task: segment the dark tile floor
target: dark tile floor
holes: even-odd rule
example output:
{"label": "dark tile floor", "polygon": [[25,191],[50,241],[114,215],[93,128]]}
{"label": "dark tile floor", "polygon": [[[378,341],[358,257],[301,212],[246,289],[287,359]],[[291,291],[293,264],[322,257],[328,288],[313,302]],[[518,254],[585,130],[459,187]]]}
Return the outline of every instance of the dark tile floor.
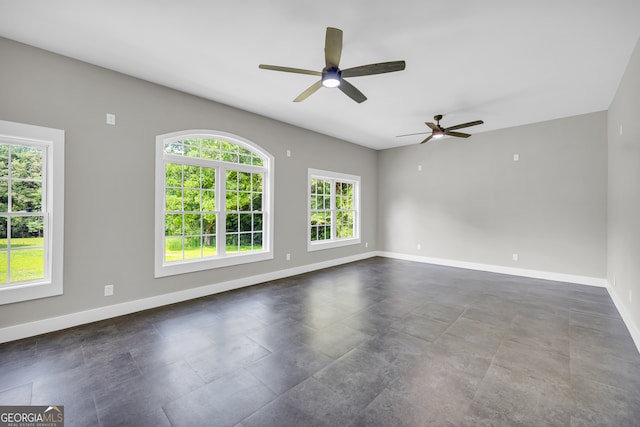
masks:
{"label": "dark tile floor", "polygon": [[67,426],[449,426],[508,425],[537,426],[640,425],[640,355],[605,289],[378,258],[367,260],[23,340],[0,345],[0,405],[65,405]]}

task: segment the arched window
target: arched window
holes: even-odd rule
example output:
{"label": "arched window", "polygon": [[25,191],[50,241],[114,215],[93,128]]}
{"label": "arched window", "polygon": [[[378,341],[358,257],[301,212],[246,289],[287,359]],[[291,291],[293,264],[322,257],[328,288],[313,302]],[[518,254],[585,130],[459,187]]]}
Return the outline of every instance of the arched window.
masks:
{"label": "arched window", "polygon": [[191,130],[162,135],[156,137],[156,231],[155,276],[159,277],[182,273],[264,260],[273,258],[272,239],[272,220],[273,156],[252,142],[238,136],[216,131],[200,130]]}

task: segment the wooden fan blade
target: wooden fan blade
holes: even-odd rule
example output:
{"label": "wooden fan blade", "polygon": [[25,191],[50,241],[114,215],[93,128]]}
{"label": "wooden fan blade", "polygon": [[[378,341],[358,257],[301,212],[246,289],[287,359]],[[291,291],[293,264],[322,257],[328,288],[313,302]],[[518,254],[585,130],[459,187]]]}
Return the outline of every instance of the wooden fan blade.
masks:
{"label": "wooden fan blade", "polygon": [[325,60],[327,68],[338,68],[341,57],[343,34],[341,30],[336,28],[328,27],[326,31],[325,46]]}
{"label": "wooden fan blade", "polygon": [[429,122],[425,122],[426,125],[433,130],[437,130],[439,129],[437,125],[433,123]]}
{"label": "wooden fan blade", "polygon": [[323,72],[310,70],[295,68],[278,66],[261,64],[259,66],[260,70],[261,69],[286,72],[310,75],[321,76]]}
{"label": "wooden fan blade", "polygon": [[398,137],[405,137],[409,136],[422,135],[431,132],[421,132],[417,133],[406,134],[395,136]]}
{"label": "wooden fan blade", "polygon": [[420,144],[423,144],[427,142],[431,139],[432,139],[433,135],[429,135],[427,138],[420,142]]}
{"label": "wooden fan blade", "polygon": [[404,70],[406,65],[405,61],[394,61],[388,62],[371,64],[350,68],[342,71],[342,77],[353,77],[370,75],[386,73]]}
{"label": "wooden fan blade", "polygon": [[338,86],[341,91],[358,103],[362,103],[367,99],[366,96],[355,87],[345,80],[341,79],[340,85]]}
{"label": "wooden fan blade", "polygon": [[318,81],[308,88],[297,97],[292,101],[294,102],[300,102],[304,100],[314,93],[322,87],[322,80]]}
{"label": "wooden fan blade", "polygon": [[479,125],[485,123],[481,120],[477,120],[479,121],[475,121],[462,124],[456,125],[446,128],[448,130],[454,130],[472,126]]}
{"label": "wooden fan blade", "polygon": [[453,136],[456,137],[467,138],[471,136],[470,134],[459,132],[451,132],[447,130],[446,132],[445,130],[445,135]]}

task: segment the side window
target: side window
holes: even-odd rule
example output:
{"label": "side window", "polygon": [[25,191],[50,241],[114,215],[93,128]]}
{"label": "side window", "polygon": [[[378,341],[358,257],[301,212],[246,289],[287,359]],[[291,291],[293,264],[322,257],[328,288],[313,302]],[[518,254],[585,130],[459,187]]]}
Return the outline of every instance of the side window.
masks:
{"label": "side window", "polygon": [[360,185],[360,176],[342,174],[334,172],[313,169],[309,169],[308,178],[308,250],[310,251],[360,243],[359,223],[360,213],[360,203],[359,199]]}
{"label": "side window", "polygon": [[64,132],[60,130],[0,121],[0,303],[8,303],[62,294],[62,289],[64,180]]}
{"label": "side window", "polygon": [[185,131],[156,137],[156,277],[259,261],[273,258],[271,226],[272,199],[271,194],[273,157],[254,143],[237,136],[213,131]]}

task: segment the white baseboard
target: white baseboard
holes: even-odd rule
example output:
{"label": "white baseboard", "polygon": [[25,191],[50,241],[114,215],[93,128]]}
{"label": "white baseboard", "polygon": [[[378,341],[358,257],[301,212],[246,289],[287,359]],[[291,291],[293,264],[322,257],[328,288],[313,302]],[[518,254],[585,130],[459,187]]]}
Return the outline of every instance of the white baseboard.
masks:
{"label": "white baseboard", "polygon": [[640,354],[640,330],[634,323],[633,319],[618,295],[610,285],[608,291],[610,296],[629,332],[637,348]]}
{"label": "white baseboard", "polygon": [[375,251],[361,254],[267,273],[175,292],[98,308],[7,327],[0,329],[0,343],[16,340],[102,320],[201,297],[271,281],[369,258],[376,256]]}
{"label": "white baseboard", "polygon": [[555,281],[572,283],[600,287],[608,287],[607,279],[592,277],[566,274],[501,266],[495,265],[475,263],[463,261],[426,257],[389,252],[379,251],[377,256],[406,260],[425,263],[467,269],[490,272],[533,278]]}

